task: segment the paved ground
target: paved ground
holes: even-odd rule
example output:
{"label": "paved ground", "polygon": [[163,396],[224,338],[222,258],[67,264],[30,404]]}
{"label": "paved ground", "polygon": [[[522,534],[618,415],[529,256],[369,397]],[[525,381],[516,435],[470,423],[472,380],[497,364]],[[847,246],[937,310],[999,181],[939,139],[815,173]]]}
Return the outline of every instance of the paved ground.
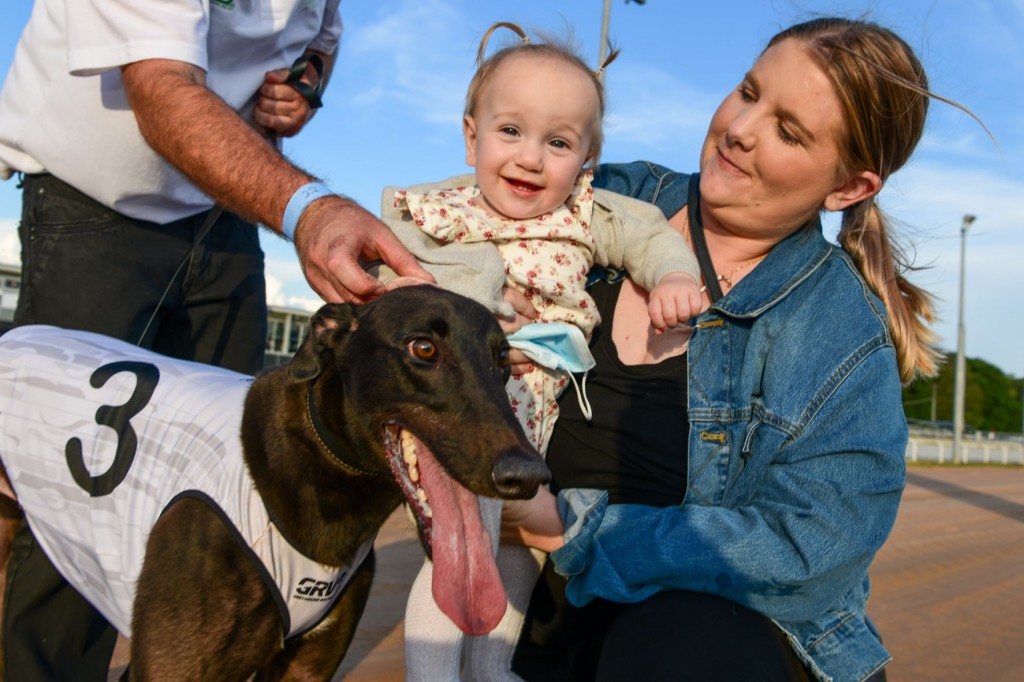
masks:
{"label": "paved ground", "polygon": [[[895,659],[889,668],[889,682],[935,682],[942,681],[1015,682],[1024,679],[1024,649],[1021,645],[1024,631],[1024,467],[913,467],[909,471],[908,486],[892,537],[872,565],[873,594],[868,608]],[[401,511],[391,518],[378,537],[378,577],[353,646],[334,679],[355,682],[401,682],[404,678],[401,620],[406,592],[422,561],[413,532]]]}
{"label": "paved ground", "polygon": [[958,680],[985,682],[1015,682],[1024,679],[1024,649],[1021,645],[1024,628],[1024,467],[912,468],[894,532],[872,566],[873,594],[868,608],[895,659],[888,671],[892,682],[924,682]]}

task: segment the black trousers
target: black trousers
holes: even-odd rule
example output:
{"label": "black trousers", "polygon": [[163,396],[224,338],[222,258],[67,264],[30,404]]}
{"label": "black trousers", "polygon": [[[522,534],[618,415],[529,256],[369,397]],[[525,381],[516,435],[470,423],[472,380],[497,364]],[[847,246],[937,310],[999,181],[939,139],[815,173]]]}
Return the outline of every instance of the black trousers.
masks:
{"label": "black trousers", "polygon": [[[255,226],[225,212],[190,256],[207,212],[164,225],[130,219],[99,204],[51,175],[27,175],[23,182],[23,211],[19,232],[22,248],[22,279],[14,325],[47,324],[100,333],[147,347],[172,357],[203,362],[254,375],[262,366],[267,334],[267,318],[263,255]],[[7,579],[3,631],[6,677],[9,682],[105,681],[117,633],[55,570],[26,527],[15,538]],[[154,310],[159,312],[142,337]]]}
{"label": "black trousers", "polygon": [[[549,561],[533,594],[522,636],[513,660],[513,670],[529,682],[630,682],[637,679],[653,682],[804,682],[812,679],[778,627],[764,615],[712,594],[681,591],[664,591],[636,604],[616,604],[598,599],[579,609],[569,604],[564,595],[565,579],[555,574]],[[884,672],[873,678],[873,682],[884,681]]]}

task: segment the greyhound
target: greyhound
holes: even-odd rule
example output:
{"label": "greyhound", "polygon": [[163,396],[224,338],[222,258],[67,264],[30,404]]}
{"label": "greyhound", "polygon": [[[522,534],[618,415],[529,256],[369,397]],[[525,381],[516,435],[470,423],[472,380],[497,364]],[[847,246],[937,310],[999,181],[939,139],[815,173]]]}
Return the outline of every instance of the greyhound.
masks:
{"label": "greyhound", "polygon": [[518,425],[505,393],[509,347],[497,323],[483,306],[434,286],[402,287],[366,305],[327,304],[312,317],[310,333],[288,366],[271,369],[253,378],[216,368],[169,359],[104,336],[43,326],[20,327],[0,338],[0,527],[0,572],[6,572],[14,530],[25,520],[57,568],[130,641],[132,679],[329,679],[343,659],[368,598],[374,567],[372,543],[380,526],[404,499],[412,514],[424,552],[434,560],[434,595],[440,607],[467,634],[483,634],[498,625],[507,604],[488,536],[481,524],[477,495],[510,499],[530,498],[550,478],[547,468]]}

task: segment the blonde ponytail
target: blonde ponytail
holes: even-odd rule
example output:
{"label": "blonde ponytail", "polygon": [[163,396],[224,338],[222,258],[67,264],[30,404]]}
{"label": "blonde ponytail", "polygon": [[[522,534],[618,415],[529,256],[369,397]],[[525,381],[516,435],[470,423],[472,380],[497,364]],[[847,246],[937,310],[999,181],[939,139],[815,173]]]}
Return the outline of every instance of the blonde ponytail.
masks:
{"label": "blonde ponytail", "polygon": [[[893,32],[874,23],[827,16],[792,26],[770,39],[769,47],[789,38],[800,41],[809,56],[817,62],[836,91],[845,125],[838,144],[840,160],[838,178],[868,169],[877,174],[883,183],[909,159],[922,135],[930,99],[946,102],[970,115],[989,132],[982,122],[964,106],[930,92],[924,68],[908,44]],[[909,382],[918,376],[933,376],[937,373],[942,355],[935,345],[935,335],[928,326],[934,319],[932,296],[903,277],[913,269],[892,237],[890,224],[872,197],[845,209],[839,239],[870,287],[885,303],[902,381]]]}
{"label": "blonde ponytail", "polygon": [[908,281],[903,274],[913,269],[898,244],[891,238],[889,221],[872,197],[844,210],[838,241],[850,256],[872,291],[879,296],[886,307],[890,332],[896,352],[901,380],[907,384],[919,376],[929,377],[937,375],[943,355],[936,345],[936,336],[929,325],[935,320],[931,294]]}

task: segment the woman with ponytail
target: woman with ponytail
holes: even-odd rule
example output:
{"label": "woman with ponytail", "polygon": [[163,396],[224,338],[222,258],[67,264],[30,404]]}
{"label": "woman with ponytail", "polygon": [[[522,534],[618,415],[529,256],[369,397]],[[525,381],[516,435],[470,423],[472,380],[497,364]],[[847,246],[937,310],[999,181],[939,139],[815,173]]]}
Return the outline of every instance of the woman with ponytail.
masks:
{"label": "woman with ponytail", "polygon": [[[906,423],[901,405],[901,383],[936,372],[938,357],[928,325],[933,315],[929,295],[905,279],[909,268],[875,199],[887,179],[907,161],[922,135],[930,93],[923,68],[908,45],[891,31],[865,21],[825,18],[794,26],[775,36],[711,119],[697,174],[686,175],[647,162],[599,166],[594,184],[656,204],[693,246],[701,263],[704,306],[688,327],[657,334],[646,317],[646,291],[616,272],[589,288],[603,320],[590,345],[597,364],[588,375],[591,421],[566,400],[546,454],[554,481],[532,501],[506,504],[502,538],[551,553],[530,604],[513,669],[527,680],[881,680],[890,657],[867,614],[868,567],[892,529],[905,480]],[[843,213],[838,246],[823,238],[820,218],[822,211]]]}

